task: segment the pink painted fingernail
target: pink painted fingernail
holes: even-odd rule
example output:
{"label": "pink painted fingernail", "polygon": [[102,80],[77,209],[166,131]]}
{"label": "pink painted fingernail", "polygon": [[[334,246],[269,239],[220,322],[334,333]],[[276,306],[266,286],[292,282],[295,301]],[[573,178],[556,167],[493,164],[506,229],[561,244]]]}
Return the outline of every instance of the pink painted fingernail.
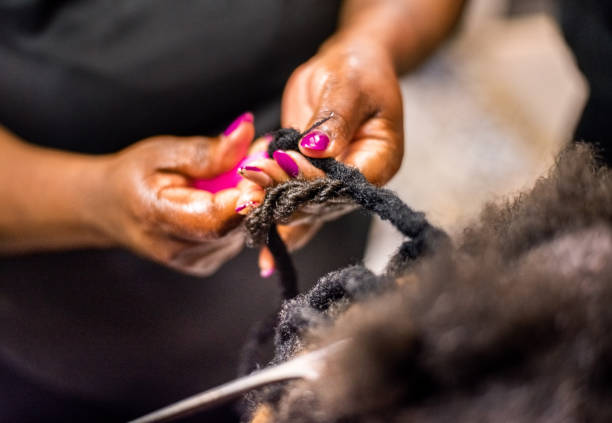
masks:
{"label": "pink painted fingernail", "polygon": [[241,214],[247,214],[251,209],[259,204],[259,202],[253,201],[246,201],[236,207],[235,212]]}
{"label": "pink painted fingernail", "polygon": [[265,138],[268,143],[272,142],[274,140],[274,136],[271,134],[266,134],[262,137]]}
{"label": "pink painted fingernail", "polygon": [[235,210],[236,212],[237,213],[238,213],[247,207],[248,205],[247,203],[243,203],[243,204],[237,206]]}
{"label": "pink painted fingernail", "polygon": [[273,158],[278,164],[290,177],[295,178],[299,175],[299,170],[298,166],[291,156],[285,152],[280,150],[278,150],[273,153]]}
{"label": "pink painted fingernail", "polygon": [[255,183],[264,188],[273,185],[273,180],[266,173],[259,168],[254,166],[243,166],[237,171],[241,176]]}
{"label": "pink painted fingernail", "polygon": [[251,166],[248,165],[241,167],[238,170],[238,172],[251,171],[259,172],[263,171],[259,168],[255,166]]}
{"label": "pink painted fingernail", "polygon": [[274,274],[275,270],[276,269],[272,268],[270,269],[262,269],[260,272],[260,276],[263,278],[267,278]]}
{"label": "pink painted fingernail", "polygon": [[323,131],[314,130],[305,135],[300,142],[300,146],[307,149],[318,151],[322,151],[326,149],[329,143],[329,137]]}
{"label": "pink painted fingernail", "polygon": [[248,112],[245,113],[241,115],[232,122],[223,133],[224,136],[228,136],[235,130],[244,122],[251,122],[251,124],[254,120],[254,117],[252,113]]}

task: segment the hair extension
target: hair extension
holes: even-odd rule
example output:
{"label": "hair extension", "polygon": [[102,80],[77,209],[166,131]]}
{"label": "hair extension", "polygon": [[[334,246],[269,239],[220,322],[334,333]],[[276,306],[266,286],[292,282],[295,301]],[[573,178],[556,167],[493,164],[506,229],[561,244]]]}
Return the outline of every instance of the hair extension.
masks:
{"label": "hair extension", "polygon": [[[357,169],[343,164],[331,158],[318,159],[306,157],[312,164],[326,173],[326,177],[310,181],[295,179],[267,189],[263,203],[248,215],[244,224],[247,235],[247,245],[254,247],[265,243],[273,254],[277,267],[283,302],[275,321],[276,331],[271,330],[271,324],[260,325],[243,351],[242,372],[248,372],[258,367],[254,360],[261,345],[274,333],[274,357],[271,364],[282,362],[301,349],[301,337],[304,331],[330,321],[356,300],[361,300],[374,293],[378,293],[388,288],[397,272],[405,270],[409,263],[430,252],[450,240],[445,233],[428,222],[423,213],[414,211],[404,203],[392,191],[372,185]],[[409,239],[403,243],[390,261],[383,275],[377,276],[362,265],[355,265],[329,273],[319,279],[315,285],[308,293],[298,294],[296,273],[290,256],[276,229],[276,223],[286,223],[299,208],[306,204],[319,204],[338,199],[351,200],[366,210],[387,220]],[[275,150],[298,150],[298,143],[303,135],[296,130],[283,128],[275,132],[275,139],[269,144],[268,152],[270,157]],[[252,407],[264,397],[269,401],[278,397],[279,385],[246,395],[246,401]],[[308,129],[306,133],[328,119],[324,119]]]}
{"label": "hair extension", "polygon": [[[480,216],[457,237],[453,248],[439,249],[414,265],[408,260],[410,274],[400,274],[389,286],[367,299],[359,293],[352,307],[344,312],[343,290],[352,289],[353,283],[321,285],[285,304],[276,337],[282,337],[292,354],[351,338],[350,347],[328,359],[319,379],[296,381],[260,394],[259,399],[269,418],[256,421],[285,423],[346,422],[365,423],[418,421],[423,423],[462,422],[612,422],[612,299],[612,171],[595,163],[590,148],[580,144],[564,150],[549,174],[539,179],[531,190],[509,200],[487,205]],[[303,328],[300,319],[306,318],[319,327]],[[368,275],[355,275],[356,280],[368,279]]]}
{"label": "hair extension", "polygon": [[[267,190],[263,204],[251,212],[244,223],[247,233],[247,246],[257,246],[265,242],[270,249],[271,242],[279,257],[279,265],[284,269],[293,269],[293,265],[286,264],[289,255],[282,252],[283,248],[278,245],[270,229],[276,223],[285,223],[299,207],[307,203],[320,204],[332,199],[348,198],[366,210],[393,224],[402,234],[410,238],[401,246],[392,262],[414,260],[427,251],[432,250],[435,243],[449,239],[444,232],[430,224],[423,213],[412,210],[390,190],[378,187],[368,182],[358,169],[343,164],[331,158],[321,159],[306,157],[314,166],[324,171],[328,177],[312,181],[292,180]],[[326,118],[316,123],[302,134],[292,128],[284,128],[274,132],[274,139],[267,148],[270,156],[277,150],[298,150],[298,143],[302,136],[330,118]],[[296,281],[291,279],[291,275],[285,275],[280,272],[283,292],[291,292],[290,285],[297,285]]]}

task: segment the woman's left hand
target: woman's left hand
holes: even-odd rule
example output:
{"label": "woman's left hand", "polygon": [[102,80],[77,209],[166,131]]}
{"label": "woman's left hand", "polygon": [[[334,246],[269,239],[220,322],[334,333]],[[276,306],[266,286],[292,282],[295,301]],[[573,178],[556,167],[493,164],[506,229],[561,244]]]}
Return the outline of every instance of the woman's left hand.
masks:
{"label": "woman's left hand", "polygon": [[[349,37],[345,39],[330,39],[313,58],[296,69],[287,83],[283,97],[281,122],[283,127],[291,127],[303,131],[309,128],[317,121],[329,117],[324,123],[304,136],[299,145],[301,154],[312,158],[332,157],[358,169],[374,184],[381,185],[388,181],[398,170],[403,156],[403,118],[400,88],[392,59],[386,50],[370,41]],[[243,176],[261,185],[263,179],[269,184],[281,182],[292,177],[314,178],[323,176],[322,172],[313,166],[297,152],[291,151],[271,159],[262,159],[249,164],[266,174],[267,180],[258,172],[245,172]],[[278,230],[290,249],[300,246],[313,236],[321,223],[305,223],[289,226],[280,226]],[[271,255],[265,249],[260,256],[260,266],[263,275],[271,273],[274,264]],[[263,191],[255,189],[246,193],[239,202],[262,202]]]}
{"label": "woman's left hand", "polygon": [[319,127],[304,136],[300,143],[300,150],[303,155],[316,158],[331,157],[358,168],[368,180],[378,185],[386,183],[398,170],[403,156],[403,118],[400,88],[391,57],[383,48],[368,41],[351,38],[349,42],[329,40],[314,57],[296,69],[290,78],[284,91],[282,107],[282,126],[305,130],[323,118],[332,117]]}

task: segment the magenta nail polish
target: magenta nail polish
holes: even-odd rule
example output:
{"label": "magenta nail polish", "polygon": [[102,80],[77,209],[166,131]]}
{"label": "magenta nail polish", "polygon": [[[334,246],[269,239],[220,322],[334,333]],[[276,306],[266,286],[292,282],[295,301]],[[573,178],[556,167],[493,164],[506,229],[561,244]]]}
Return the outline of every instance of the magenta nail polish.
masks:
{"label": "magenta nail polish", "polygon": [[252,122],[254,121],[254,117],[252,113],[248,112],[245,113],[241,115],[232,122],[223,133],[224,136],[228,136],[244,122]]}
{"label": "magenta nail polish", "polygon": [[247,165],[240,168],[242,170],[249,171],[253,171],[260,172],[263,171],[259,168],[255,166],[251,166]]}
{"label": "magenta nail polish", "polygon": [[239,205],[235,208],[236,213],[238,213],[242,211],[248,207],[254,207],[259,204],[258,202],[254,201],[246,201],[246,202]]}
{"label": "magenta nail polish", "polygon": [[299,174],[299,169],[296,163],[290,155],[280,150],[278,150],[273,153],[273,158],[278,164],[287,174],[293,178],[296,178]]}
{"label": "magenta nail polish", "polygon": [[262,269],[260,272],[260,276],[263,278],[267,278],[274,274],[275,270],[274,268],[270,269]]}
{"label": "magenta nail polish", "polygon": [[300,142],[300,146],[307,149],[318,151],[322,151],[326,149],[329,143],[329,137],[323,131],[314,130],[305,135]]}
{"label": "magenta nail polish", "polygon": [[245,204],[238,205],[235,210],[236,212],[237,213],[238,213],[246,208],[248,205],[247,203],[243,203]]}

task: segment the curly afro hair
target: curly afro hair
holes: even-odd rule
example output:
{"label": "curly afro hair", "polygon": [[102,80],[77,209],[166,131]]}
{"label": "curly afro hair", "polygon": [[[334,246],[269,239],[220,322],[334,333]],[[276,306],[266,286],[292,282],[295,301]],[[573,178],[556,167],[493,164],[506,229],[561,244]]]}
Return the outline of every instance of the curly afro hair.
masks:
{"label": "curly afro hair", "polygon": [[290,354],[350,338],[349,346],[326,362],[322,376],[317,381],[298,381],[284,385],[271,401],[262,400],[252,417],[254,422],[437,422],[612,422],[612,245],[612,181],[609,169],[599,166],[590,147],[578,144],[563,151],[549,175],[539,180],[531,191],[503,204],[486,206],[479,220],[464,231],[461,237],[403,269],[395,270],[392,286],[368,296],[358,297],[329,320],[310,326],[300,337]]}

